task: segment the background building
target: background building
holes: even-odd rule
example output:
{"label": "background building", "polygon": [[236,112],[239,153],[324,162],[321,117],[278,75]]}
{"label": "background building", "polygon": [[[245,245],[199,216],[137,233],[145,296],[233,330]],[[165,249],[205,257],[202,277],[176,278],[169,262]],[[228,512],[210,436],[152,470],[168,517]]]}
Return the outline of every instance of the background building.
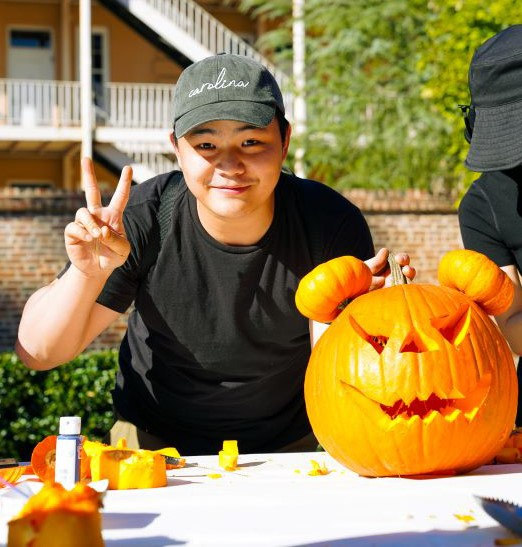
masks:
{"label": "background building", "polygon": [[[81,191],[79,164],[81,146],[79,32],[79,4],[77,0],[0,0],[0,256],[0,351],[12,349],[24,303],[35,290],[53,279],[66,261],[62,230],[85,200]],[[172,97],[176,79],[185,66],[212,53],[227,51],[249,55],[270,66],[284,89],[288,89],[288,77],[274,67],[251,46],[268,27],[263,21],[245,16],[231,1],[201,0],[197,3],[192,0],[101,0],[92,3],[93,154],[100,186],[110,194],[124,164],[133,164],[136,183],[175,167],[169,136],[172,122]],[[445,251],[461,246],[453,200],[416,190],[396,191],[374,191],[354,190],[347,195],[362,209],[368,220],[377,246],[408,250],[419,272],[418,282],[436,282],[437,262]],[[93,347],[116,347],[126,326],[124,316],[93,343]],[[285,95],[290,117],[292,113],[291,99]]]}
{"label": "background building", "polygon": [[[179,0],[102,0],[91,4],[92,37],[93,155],[102,187],[109,189],[114,185],[123,165],[133,164],[136,182],[140,182],[157,173],[170,170],[175,166],[169,137],[172,121],[172,98],[175,82],[182,69],[197,60],[221,51],[245,54],[269,64],[252,46],[263,27],[262,23],[243,14],[230,2]],[[0,0],[0,36],[4,46],[0,50],[0,187],[26,187],[76,189],[80,186],[79,160],[81,139],[80,94],[79,2],[75,0]],[[286,76],[278,73],[281,83]]]}

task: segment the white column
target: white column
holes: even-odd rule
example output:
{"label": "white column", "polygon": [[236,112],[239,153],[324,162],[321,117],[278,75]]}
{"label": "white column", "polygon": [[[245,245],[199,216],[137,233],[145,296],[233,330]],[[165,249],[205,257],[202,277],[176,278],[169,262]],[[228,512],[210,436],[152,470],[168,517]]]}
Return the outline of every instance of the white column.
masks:
{"label": "white column", "polygon": [[82,138],[81,157],[87,156],[92,158],[92,122],[93,118],[92,99],[92,72],[91,41],[91,0],[80,0],[80,74],[81,96],[81,130]]}
{"label": "white column", "polygon": [[70,54],[71,50],[70,27],[70,0],[61,0],[61,13],[60,17],[61,31],[61,79],[65,81],[71,81],[71,58]]}
{"label": "white column", "polygon": [[297,176],[301,177],[305,177],[304,158],[305,150],[301,140],[306,131],[306,112],[305,89],[305,37],[304,4],[305,0],[293,0],[293,60],[294,98],[294,136],[298,142],[301,141],[295,153],[295,159],[294,170]]}

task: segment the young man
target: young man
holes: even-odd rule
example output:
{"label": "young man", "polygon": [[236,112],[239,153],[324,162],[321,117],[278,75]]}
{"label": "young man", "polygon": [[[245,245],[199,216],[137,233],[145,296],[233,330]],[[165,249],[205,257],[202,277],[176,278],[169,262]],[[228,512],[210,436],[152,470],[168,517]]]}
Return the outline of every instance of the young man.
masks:
{"label": "young man", "polygon": [[[469,84],[471,95],[471,107],[466,119],[466,138],[471,143],[466,160],[467,167],[482,174],[472,185],[462,200],[459,209],[459,220],[464,246],[483,253],[497,263],[507,274],[515,285],[515,297],[509,310],[495,318],[514,353],[522,356],[522,290],[520,279],[522,264],[522,139],[520,131],[522,120],[522,25],[514,25],[493,36],[478,48],[473,57],[469,71]],[[519,401],[516,424],[522,427],[522,389],[519,390]],[[517,371],[520,388],[522,384],[522,360],[519,360]]]}
{"label": "young man", "polygon": [[[125,167],[110,205],[102,207],[91,160],[82,160],[87,205],[65,229],[65,243],[71,265],[62,276],[30,297],[21,319],[17,352],[29,368],[50,369],[78,355],[89,343],[131,305],[135,304],[120,350],[120,367],[113,398],[119,420],[111,433],[126,435],[145,448],[173,445],[183,454],[216,454],[224,439],[238,439],[242,453],[315,448],[303,401],[303,378],[310,352],[309,322],[296,311],[294,296],[299,280],[318,263],[347,253],[367,261],[375,275],[374,286],[384,285],[384,275],[376,275],[386,266],[387,250],[381,250],[375,258],[368,226],[357,208],[333,190],[321,184],[281,173],[290,139],[281,93],[272,75],[261,65],[245,57],[223,54],[198,61],[183,72],[176,86],[174,131],[171,139],[182,172],[163,174],[130,190],[131,170]],[[160,205],[166,188],[174,192],[163,237]],[[407,277],[415,275],[407,254],[397,257]]]}

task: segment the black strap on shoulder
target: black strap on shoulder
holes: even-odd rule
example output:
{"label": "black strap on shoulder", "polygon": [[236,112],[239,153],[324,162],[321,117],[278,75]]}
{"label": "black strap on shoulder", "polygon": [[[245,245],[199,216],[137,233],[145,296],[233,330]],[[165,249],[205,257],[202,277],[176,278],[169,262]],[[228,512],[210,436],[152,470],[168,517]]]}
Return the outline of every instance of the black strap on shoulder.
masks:
{"label": "black strap on shoulder", "polygon": [[316,194],[305,190],[300,192],[295,185],[306,185],[311,183],[306,179],[300,179],[291,172],[283,170],[283,174],[290,175],[290,179],[293,185],[295,195],[298,208],[302,217],[305,221],[306,233],[310,256],[314,268],[324,261],[324,227],[317,222],[317,207]]}
{"label": "black strap on shoulder", "polygon": [[160,197],[160,201],[157,213],[157,218],[160,230],[160,249],[168,232],[171,223],[173,206],[176,199],[181,193],[184,187],[181,183],[183,176],[181,171],[173,171],[162,191]]}

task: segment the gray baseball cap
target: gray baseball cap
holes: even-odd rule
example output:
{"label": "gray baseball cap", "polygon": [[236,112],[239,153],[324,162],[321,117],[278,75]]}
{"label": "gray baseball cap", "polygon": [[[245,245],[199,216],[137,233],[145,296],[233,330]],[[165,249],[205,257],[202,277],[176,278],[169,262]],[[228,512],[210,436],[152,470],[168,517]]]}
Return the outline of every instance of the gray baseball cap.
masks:
{"label": "gray baseball cap", "polygon": [[176,137],[180,138],[193,128],[206,122],[218,120],[231,120],[244,122],[259,127],[266,127],[274,117],[277,108],[284,115],[285,111],[281,91],[274,77],[266,67],[247,57],[224,53],[206,58],[191,65],[183,71],[176,85],[174,96],[174,128]]}

